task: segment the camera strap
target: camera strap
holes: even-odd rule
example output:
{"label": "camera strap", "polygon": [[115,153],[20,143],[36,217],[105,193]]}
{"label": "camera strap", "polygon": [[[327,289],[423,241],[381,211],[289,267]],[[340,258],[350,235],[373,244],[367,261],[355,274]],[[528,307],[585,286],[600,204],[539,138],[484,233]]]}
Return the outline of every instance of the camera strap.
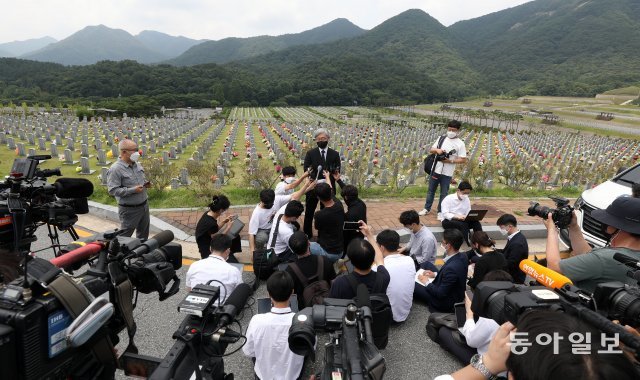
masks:
{"label": "camera strap", "polygon": [[108,265],[109,276],[110,275],[114,289],[114,295],[117,307],[126,325],[129,339],[129,344],[125,351],[137,354],[138,350],[134,342],[134,338],[137,328],[133,315],[133,286],[127,275],[123,273],[117,262],[113,262]]}
{"label": "camera strap", "polygon": [[[88,307],[92,300],[84,287],[75,282],[75,280],[62,272],[55,280],[48,284],[48,288],[62,304],[70,315],[75,319],[79,315]],[[117,359],[115,355],[114,347],[109,338],[106,336],[95,342],[91,348],[95,357],[104,365],[108,367],[116,368]]]}

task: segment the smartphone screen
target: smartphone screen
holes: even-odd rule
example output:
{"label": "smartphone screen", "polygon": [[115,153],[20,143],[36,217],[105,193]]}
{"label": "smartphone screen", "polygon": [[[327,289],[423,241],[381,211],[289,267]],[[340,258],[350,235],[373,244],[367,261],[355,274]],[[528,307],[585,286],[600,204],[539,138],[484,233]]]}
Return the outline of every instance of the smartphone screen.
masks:
{"label": "smartphone screen", "polygon": [[359,222],[353,222],[345,221],[343,226],[343,230],[359,230],[360,226]]}
{"label": "smartphone screen", "polygon": [[465,304],[464,302],[461,302],[454,304],[454,309],[458,326],[459,328],[463,327],[466,321],[466,313]]}

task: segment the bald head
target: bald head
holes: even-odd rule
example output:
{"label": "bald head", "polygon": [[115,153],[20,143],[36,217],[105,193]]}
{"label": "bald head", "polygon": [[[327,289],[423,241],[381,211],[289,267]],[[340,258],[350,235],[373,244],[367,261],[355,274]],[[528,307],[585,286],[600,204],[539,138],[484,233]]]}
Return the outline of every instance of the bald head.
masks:
{"label": "bald head", "polygon": [[129,164],[132,164],[131,155],[138,150],[137,144],[133,141],[129,139],[124,139],[119,142],[118,146],[120,151],[120,158]]}

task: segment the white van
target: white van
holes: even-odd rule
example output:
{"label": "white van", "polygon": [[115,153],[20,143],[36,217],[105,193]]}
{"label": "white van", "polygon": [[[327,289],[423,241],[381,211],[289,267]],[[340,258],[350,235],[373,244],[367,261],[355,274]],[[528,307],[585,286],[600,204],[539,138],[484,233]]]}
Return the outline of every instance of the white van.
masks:
{"label": "white van", "polygon": [[[577,211],[578,223],[581,227],[585,238],[593,247],[602,247],[607,243],[607,239],[601,230],[601,224],[591,217],[591,212],[595,209],[605,209],[618,197],[624,195],[631,196],[633,183],[640,183],[640,163],[630,168],[621,172],[611,179],[591,189],[585,190],[576,201],[574,206]],[[567,229],[560,230],[560,237],[563,243],[569,248],[570,242]]]}

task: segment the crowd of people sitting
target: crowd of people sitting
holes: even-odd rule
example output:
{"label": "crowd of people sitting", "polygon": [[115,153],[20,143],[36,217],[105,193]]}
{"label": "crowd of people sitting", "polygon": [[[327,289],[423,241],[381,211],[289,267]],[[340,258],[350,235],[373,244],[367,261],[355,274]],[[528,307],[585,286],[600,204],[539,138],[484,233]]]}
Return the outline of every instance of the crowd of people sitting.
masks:
{"label": "crowd of people sitting", "polygon": [[[529,258],[529,245],[514,215],[502,214],[495,223],[507,242],[501,249],[477,220],[467,221],[466,217],[471,209],[469,195],[474,190],[468,181],[459,182],[456,192],[443,198],[439,215],[443,229],[439,243],[431,229],[422,224],[417,210],[406,210],[399,213],[398,221],[407,231],[385,230],[374,232],[367,222],[366,203],[358,197],[358,188],[343,183],[338,170],[323,170],[317,174],[311,161],[299,178],[294,167],[284,167],[282,181],[273,189],[263,189],[248,226],[250,251],[272,248],[281,266],[267,281],[267,289],[273,305],[271,313],[254,316],[247,331],[244,352],[254,360],[256,377],[262,379],[297,379],[301,373],[304,358],[292,353],[287,346],[288,329],[294,315],[289,305],[289,298],[295,293],[300,308],[322,302],[323,297],[349,299],[356,297],[358,284],[364,284],[372,295],[385,295],[390,308],[389,326],[398,325],[406,321],[415,302],[425,304],[433,315],[440,313],[452,314],[456,304],[464,303],[465,322],[463,326],[439,329],[435,340],[468,367],[439,379],[482,379],[500,375],[511,379],[608,378],[625,379],[637,378],[632,363],[622,354],[572,356],[571,342],[561,341],[558,356],[553,355],[553,347],[534,344],[525,355],[515,355],[509,350],[510,334],[515,327],[475,315],[471,308],[472,291],[483,281],[506,281],[526,285],[527,277],[519,268],[520,261]],[[622,252],[640,261],[640,199],[629,197],[617,198],[606,210],[593,211],[592,216],[601,222],[610,238],[609,247],[592,250],[583,237],[574,217],[569,229],[573,249],[572,258],[559,259],[557,230],[550,215],[544,222],[548,229],[547,266],[565,275],[584,290],[592,291],[597,283],[613,280],[631,284],[625,266],[612,259],[613,252]],[[227,197],[215,196],[202,220],[203,236],[198,242],[204,260],[192,265],[187,276],[188,288],[212,278],[224,283],[227,296],[238,283],[238,274],[225,261],[232,258],[236,243],[224,235],[217,234],[231,219],[222,214],[230,207]],[[534,334],[557,332],[566,337],[573,333],[591,332],[592,327],[567,314],[550,311],[527,312],[518,322],[518,330]],[[320,129],[316,134],[320,160],[333,155],[327,147],[328,133]],[[313,194],[313,210],[306,209],[300,200],[304,194]],[[408,243],[401,245],[401,235],[409,234]],[[347,229],[347,222],[357,222],[357,228]],[[297,222],[304,212],[305,229]],[[309,221],[313,222],[318,237],[308,225]],[[342,200],[338,199],[336,186],[340,187]],[[544,363],[554,363],[547,366],[530,365]],[[438,245],[444,254],[438,257]]]}

